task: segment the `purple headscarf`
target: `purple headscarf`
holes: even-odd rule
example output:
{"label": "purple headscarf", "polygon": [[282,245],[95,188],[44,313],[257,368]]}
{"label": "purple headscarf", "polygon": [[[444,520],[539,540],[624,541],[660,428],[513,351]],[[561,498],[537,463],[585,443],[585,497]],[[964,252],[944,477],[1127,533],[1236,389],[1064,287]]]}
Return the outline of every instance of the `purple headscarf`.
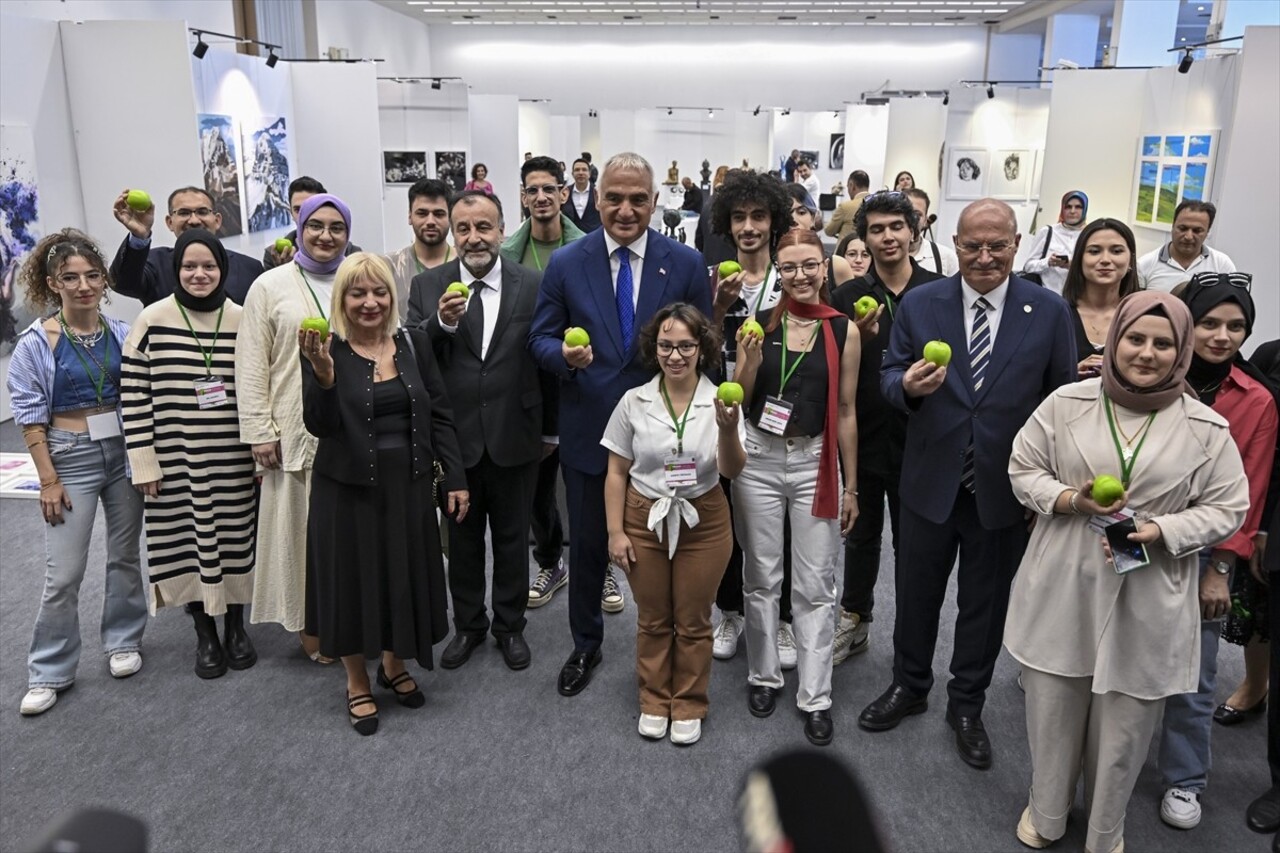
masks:
{"label": "purple headscarf", "polygon": [[319,194],[309,197],[301,206],[298,218],[299,245],[294,259],[302,269],[317,274],[327,275],[335,272],[344,258],[344,253],[340,252],[333,260],[325,262],[318,261],[307,254],[303,234],[307,221],[321,207],[330,206],[339,212],[347,228],[346,242],[349,242],[351,234],[351,214],[347,205],[335,195]]}

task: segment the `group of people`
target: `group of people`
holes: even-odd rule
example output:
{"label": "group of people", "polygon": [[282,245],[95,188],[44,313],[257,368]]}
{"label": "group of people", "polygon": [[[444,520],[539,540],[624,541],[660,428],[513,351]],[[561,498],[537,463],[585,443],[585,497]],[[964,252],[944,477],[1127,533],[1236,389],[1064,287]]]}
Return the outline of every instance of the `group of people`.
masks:
{"label": "group of people", "polygon": [[[311,660],[344,664],[346,718],[364,736],[379,726],[367,660],[378,659],[374,681],[406,708],[426,701],[405,661],[427,668],[453,625],[440,665],[458,669],[492,636],[508,668],[530,666],[525,615],[567,585],[571,651],[557,677],[561,695],[581,694],[604,657],[604,612],[623,610],[619,571],[635,597],[639,735],[689,746],[701,738],[713,662],[746,649],[749,712],[769,717],[795,668],[795,703],[811,743],[832,742],[832,668],[869,647],[887,507],[896,586],[892,680],[857,723],[877,733],[927,711],[941,610],[958,557],[958,612],[945,717],[961,760],[983,770],[994,760],[981,712],[1002,644],[1021,665],[1032,759],[1030,796],[1015,833],[1028,847],[1061,838],[1081,775],[1089,792],[1088,850],[1121,850],[1126,807],[1161,714],[1162,817],[1174,826],[1194,827],[1208,774],[1211,720],[1233,725],[1266,705],[1267,571],[1278,571],[1264,540],[1277,523],[1276,449],[1280,343],[1263,343],[1249,363],[1240,354],[1256,320],[1250,278],[1203,244],[1215,212],[1206,202],[1183,203],[1170,242],[1148,264],[1122,221],[1086,218],[1087,195],[1068,193],[1057,224],[1040,232],[1040,282],[1013,273],[1021,234],[1011,208],[981,199],[960,214],[952,252],[924,237],[929,200],[907,172],[879,193],[855,170],[835,254],[824,249],[810,191],[767,174],[725,169],[704,211],[711,246],[700,253],[651,229],[657,183],[646,159],[624,152],[593,176],[591,163],[529,156],[521,167],[523,223],[508,236],[501,199],[485,187],[460,191],[428,178],[408,190],[413,243],[388,258],[352,249],[353,211],[315,182],[291,186],[296,246],[271,251],[268,266],[223,248],[208,195],[188,186],[167,199],[174,249],[149,247],[156,211],[114,205],[127,236],[111,266],[88,236],[68,228],[45,237],[21,270],[29,301],[49,314],[21,335],[8,376],[15,416],[40,473],[49,562],[20,712],[43,714],[74,681],[80,647],[77,602],[97,502],[107,510],[107,574],[102,639],[112,676],[137,673],[148,611],[184,605],[195,623],[197,676],[214,678],[257,661],[244,616],[294,631]],[[1228,640],[1249,645],[1247,682],[1215,711],[1216,654],[1224,616]],[[1272,737],[1273,788],[1250,807],[1250,825],[1273,833],[1280,822],[1280,750]],[[131,327],[101,313],[110,287],[147,304]],[[568,513],[568,563],[555,493],[562,477]],[[1166,293],[1175,264],[1187,282]],[[538,570],[529,582],[529,533]]]}

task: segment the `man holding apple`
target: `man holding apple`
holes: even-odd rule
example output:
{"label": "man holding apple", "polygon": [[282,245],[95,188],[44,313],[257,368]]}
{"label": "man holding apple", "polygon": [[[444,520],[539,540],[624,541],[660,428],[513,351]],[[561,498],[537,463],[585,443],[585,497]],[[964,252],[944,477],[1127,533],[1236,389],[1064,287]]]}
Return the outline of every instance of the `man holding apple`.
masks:
{"label": "man holding apple", "polygon": [[[1007,472],[1013,439],[1040,402],[1055,389],[1076,379],[1074,339],[1066,303],[1054,293],[1011,275],[1019,239],[1014,212],[1002,202],[985,198],[968,206],[961,215],[954,240],[960,264],[960,275],[924,284],[906,292],[896,307],[880,385],[886,401],[909,416],[900,479],[901,514],[892,685],[860,714],[859,725],[874,732],[892,729],[908,716],[926,712],[940,615],[951,570],[959,553],[958,606],[946,718],[962,760],[981,770],[992,765],[991,745],[980,715],[1000,647],[1011,582],[1028,540],[1025,512],[1012,492]],[[945,367],[921,357],[928,341],[946,342],[956,354]]]}
{"label": "man holding apple", "polygon": [[453,189],[447,182],[436,179],[422,179],[413,184],[408,191],[409,206],[408,221],[415,238],[408,246],[386,256],[392,268],[400,304],[407,313],[409,300],[410,285],[414,277],[448,262],[456,257],[447,239],[450,230],[449,213]]}
{"label": "man holding apple", "polygon": [[[151,240],[156,211],[147,194],[124,189],[113,204],[113,216],[129,231],[110,266],[111,286],[120,294],[138,299],[146,306],[177,292],[179,285],[170,247],[151,247]],[[216,211],[213,199],[206,190],[188,185],[173,191],[168,198],[165,224],[175,237],[192,228],[201,228],[217,235],[223,217]],[[227,249],[229,264],[224,286],[228,297],[236,304],[243,304],[250,287],[263,270],[261,262]],[[129,204],[131,192],[138,207]]]}

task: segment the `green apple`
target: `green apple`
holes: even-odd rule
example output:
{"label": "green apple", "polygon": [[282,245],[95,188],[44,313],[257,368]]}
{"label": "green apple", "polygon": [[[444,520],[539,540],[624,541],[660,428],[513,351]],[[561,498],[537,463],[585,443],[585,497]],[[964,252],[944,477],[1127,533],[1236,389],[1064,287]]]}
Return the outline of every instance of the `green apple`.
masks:
{"label": "green apple", "polygon": [[572,327],[566,331],[564,338],[564,343],[570,347],[584,347],[590,344],[590,339],[586,330],[580,327]]}
{"label": "green apple", "polygon": [[152,208],[152,201],[150,196],[147,192],[140,190],[129,190],[126,197],[126,205],[136,212],[144,212]]}
{"label": "green apple", "polygon": [[718,399],[727,405],[733,405],[740,404],[744,398],[744,390],[740,384],[735,382],[724,382],[719,385],[717,392]]}
{"label": "green apple", "polygon": [[862,318],[875,311],[880,305],[873,296],[866,295],[855,301],[854,308],[857,318]]}
{"label": "green apple", "polygon": [[286,237],[280,237],[274,243],[274,248],[277,253],[282,253],[289,250],[293,247],[293,243]]}
{"label": "green apple", "polygon": [[329,335],[329,324],[325,318],[321,317],[307,317],[301,323],[301,329],[309,331],[312,330],[316,331],[322,339],[326,339]]}
{"label": "green apple", "polygon": [[731,260],[726,260],[719,265],[718,272],[720,278],[726,278],[741,271],[742,267],[738,262]]}
{"label": "green apple", "polygon": [[952,356],[952,351],[950,346],[946,342],[938,340],[927,342],[923,349],[923,357],[926,361],[934,364],[940,367],[944,367],[948,365]]}
{"label": "green apple", "polygon": [[461,282],[455,281],[446,287],[446,293],[456,292],[461,294],[464,299],[469,299],[470,295],[469,287]]}
{"label": "green apple", "polygon": [[743,336],[753,336],[762,340],[764,336],[764,330],[760,323],[754,319],[749,318],[742,324],[741,328]]}
{"label": "green apple", "polygon": [[1106,507],[1111,505],[1123,497],[1125,489],[1122,482],[1117,478],[1111,475],[1102,475],[1095,478],[1092,486],[1091,497],[1099,506]]}

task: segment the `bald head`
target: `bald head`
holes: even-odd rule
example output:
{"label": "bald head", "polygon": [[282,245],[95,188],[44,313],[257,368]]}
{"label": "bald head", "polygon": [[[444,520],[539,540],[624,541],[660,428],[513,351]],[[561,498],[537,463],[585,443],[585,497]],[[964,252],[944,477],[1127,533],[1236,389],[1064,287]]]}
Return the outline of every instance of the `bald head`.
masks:
{"label": "bald head", "polygon": [[1001,201],[989,198],[985,198],[974,202],[964,208],[961,214],[957,225],[958,237],[962,237],[965,232],[966,225],[972,220],[993,221],[1002,219],[1011,235],[1017,234],[1017,222],[1015,213],[1009,205]]}
{"label": "bald head", "polygon": [[967,206],[960,215],[954,240],[962,278],[971,287],[981,293],[989,292],[1003,283],[1011,273],[1020,238],[1015,214],[1009,205],[995,199],[982,199]]}

